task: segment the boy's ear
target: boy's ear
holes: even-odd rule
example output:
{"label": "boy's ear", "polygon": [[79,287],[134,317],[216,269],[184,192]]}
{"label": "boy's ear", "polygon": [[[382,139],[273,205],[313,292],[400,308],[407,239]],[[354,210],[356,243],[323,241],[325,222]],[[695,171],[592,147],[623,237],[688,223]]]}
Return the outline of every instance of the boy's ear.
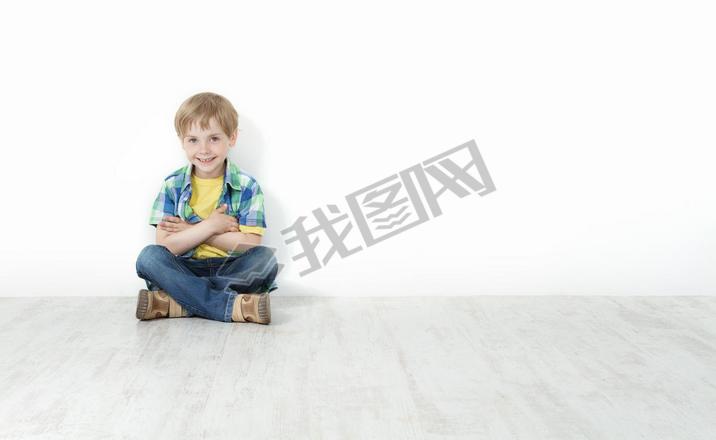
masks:
{"label": "boy's ear", "polygon": [[229,141],[229,146],[230,148],[235,146],[236,144],[237,137],[238,133],[238,129],[234,131],[234,133],[230,136]]}

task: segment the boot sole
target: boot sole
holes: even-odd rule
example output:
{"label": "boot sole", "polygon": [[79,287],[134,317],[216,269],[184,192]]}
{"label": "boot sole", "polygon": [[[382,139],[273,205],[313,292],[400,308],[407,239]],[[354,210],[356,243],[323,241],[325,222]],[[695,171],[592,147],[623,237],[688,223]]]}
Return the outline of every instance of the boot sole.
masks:
{"label": "boot sole", "polygon": [[270,307],[269,293],[265,293],[260,295],[258,305],[258,310],[259,322],[257,323],[264,324],[269,324],[271,320]]}
{"label": "boot sole", "polygon": [[136,318],[141,320],[145,320],[145,316],[149,307],[149,302],[150,302],[148,289],[141,289],[138,294],[137,306],[136,313]]}

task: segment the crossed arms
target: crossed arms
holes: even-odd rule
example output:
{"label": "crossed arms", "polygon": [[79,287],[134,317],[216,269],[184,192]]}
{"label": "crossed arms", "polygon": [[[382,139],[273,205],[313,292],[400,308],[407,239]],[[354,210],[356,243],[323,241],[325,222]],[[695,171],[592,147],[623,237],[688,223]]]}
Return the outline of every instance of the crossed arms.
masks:
{"label": "crossed arms", "polygon": [[227,252],[235,250],[240,252],[260,244],[262,237],[258,234],[240,232],[238,222],[235,217],[224,214],[225,205],[214,211],[209,217],[195,224],[191,224],[178,217],[167,216],[157,225],[156,234],[156,243],[166,247],[175,255],[181,255],[203,243],[219,248]]}

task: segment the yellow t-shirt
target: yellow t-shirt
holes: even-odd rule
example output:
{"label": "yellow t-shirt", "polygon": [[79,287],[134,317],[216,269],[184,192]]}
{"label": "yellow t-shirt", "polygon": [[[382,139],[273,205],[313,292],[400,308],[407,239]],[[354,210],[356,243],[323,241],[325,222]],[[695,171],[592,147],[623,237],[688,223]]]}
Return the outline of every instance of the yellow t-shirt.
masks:
{"label": "yellow t-shirt", "polygon": [[[222,175],[215,178],[200,178],[192,174],[191,178],[192,194],[189,204],[195,213],[204,220],[214,211],[222,190],[224,176]],[[222,249],[203,243],[197,247],[193,258],[198,259],[221,257],[226,257],[228,254]]]}
{"label": "yellow t-shirt", "polygon": [[[223,188],[224,176],[219,176],[215,178],[199,178],[192,173],[191,177],[192,195],[189,204],[192,209],[202,220],[207,218],[215,209]],[[222,249],[203,243],[196,247],[196,250],[192,258],[199,259],[221,257],[225,257],[229,254]],[[245,226],[239,225],[240,232],[245,233],[252,233],[260,235],[264,235],[264,228],[257,226]]]}

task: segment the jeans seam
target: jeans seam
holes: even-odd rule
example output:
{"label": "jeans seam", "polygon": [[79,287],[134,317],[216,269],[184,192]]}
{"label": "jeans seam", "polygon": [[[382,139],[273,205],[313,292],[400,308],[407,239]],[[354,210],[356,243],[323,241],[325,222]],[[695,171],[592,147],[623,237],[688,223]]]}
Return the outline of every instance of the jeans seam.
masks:
{"label": "jeans seam", "polygon": [[225,292],[229,297],[225,311],[224,317],[224,321],[227,322],[232,322],[232,319],[233,305],[235,301],[236,296],[238,296],[238,293],[228,288],[229,292]]}

